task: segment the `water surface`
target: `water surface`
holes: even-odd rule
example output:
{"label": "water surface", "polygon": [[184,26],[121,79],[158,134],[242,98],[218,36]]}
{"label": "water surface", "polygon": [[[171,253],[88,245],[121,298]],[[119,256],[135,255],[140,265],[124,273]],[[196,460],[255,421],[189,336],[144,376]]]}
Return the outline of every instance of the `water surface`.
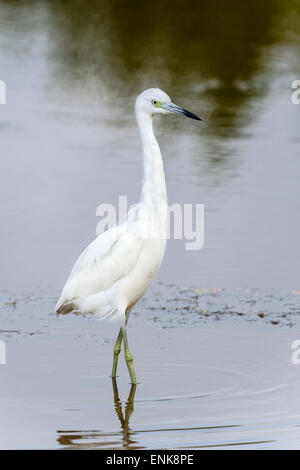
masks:
{"label": "water surface", "polygon": [[297,288],[299,277],[298,241],[300,236],[299,211],[299,107],[291,103],[291,82],[299,77],[299,2],[263,1],[219,3],[215,1],[193,2],[159,2],[155,7],[147,1],[132,7],[132,2],[90,0],[84,3],[75,0],[70,2],[0,1],[0,50],[1,78],[7,84],[7,104],[0,107],[1,157],[0,208],[2,219],[1,230],[1,287],[22,289],[51,286],[59,290],[78,254],[94,237],[98,219],[95,214],[98,204],[105,202],[117,204],[119,195],[128,195],[130,205],[138,199],[142,174],[141,150],[133,114],[134,97],[145,88],[156,85],[167,91],[175,102],[202,116],[204,123],[169,116],[155,123],[165,162],[169,199],[170,203],[205,203],[205,246],[203,250],[189,252],[184,249],[184,241],[170,240],[159,280],[187,285],[232,287],[253,286]]}
{"label": "water surface", "polygon": [[[1,367],[0,448],[278,448],[300,448],[299,367],[291,363],[291,343],[299,337],[299,264],[300,212],[299,106],[291,104],[291,81],[300,78],[299,2],[275,0],[241,2],[232,0],[139,2],[109,0],[63,1],[0,1],[0,77],[7,85],[7,105],[0,105],[1,170],[0,175],[0,315],[0,339],[7,343],[7,365]],[[164,158],[170,203],[205,203],[205,245],[202,251],[186,251],[183,241],[169,240],[164,262],[153,286],[132,314],[129,325],[129,337],[140,384],[132,390],[122,359],[117,385],[109,377],[113,341],[119,325],[100,323],[96,319],[70,316],[57,319],[53,313],[56,299],[76,257],[95,236],[97,222],[96,209],[101,202],[117,204],[119,195],[128,195],[129,205],[138,199],[142,174],[142,155],[133,112],[135,96],[147,87],[160,87],[168,93],[174,102],[203,117],[203,123],[172,116],[156,120],[155,127]]]}
{"label": "water surface", "polygon": [[113,342],[120,325],[107,322],[100,322],[93,316],[85,317],[69,315],[58,318],[53,314],[55,298],[29,296],[10,298],[3,292],[0,297],[1,337],[7,343],[7,364],[1,367],[0,416],[0,448],[129,449],[199,449],[203,448],[268,449],[300,449],[300,437],[299,366],[292,363],[292,342],[299,337],[300,294],[291,292],[210,290],[198,292],[161,286],[140,304],[138,311],[133,313],[129,323],[128,333],[138,381],[137,388],[131,386],[123,355],[120,355],[117,382],[113,384],[109,376],[112,359]]}

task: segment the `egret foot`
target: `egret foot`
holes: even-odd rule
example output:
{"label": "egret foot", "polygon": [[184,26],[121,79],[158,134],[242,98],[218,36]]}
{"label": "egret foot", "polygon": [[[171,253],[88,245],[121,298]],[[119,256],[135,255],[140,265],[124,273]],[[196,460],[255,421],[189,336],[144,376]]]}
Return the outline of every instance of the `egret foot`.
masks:
{"label": "egret foot", "polygon": [[121,327],[115,344],[114,347],[113,363],[112,370],[112,378],[115,378],[116,376],[117,367],[118,363],[118,357],[120,353],[121,349],[121,345],[123,337],[123,334],[122,327]]}
{"label": "egret foot", "polygon": [[137,384],[135,373],[133,365],[133,357],[130,352],[129,349],[128,341],[127,337],[126,326],[127,321],[125,321],[122,326],[123,339],[124,343],[124,355],[129,373],[132,385],[133,384]]}
{"label": "egret foot", "polygon": [[137,383],[135,375],[135,373],[133,365],[133,357],[130,352],[128,348],[126,352],[125,350],[125,358],[127,366],[131,380],[132,385],[136,385]]}

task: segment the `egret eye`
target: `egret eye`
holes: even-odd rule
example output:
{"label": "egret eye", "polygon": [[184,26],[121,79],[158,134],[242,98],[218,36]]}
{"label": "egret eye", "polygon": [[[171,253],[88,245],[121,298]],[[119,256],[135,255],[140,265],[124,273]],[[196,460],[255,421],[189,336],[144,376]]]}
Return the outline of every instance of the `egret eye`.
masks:
{"label": "egret eye", "polygon": [[151,103],[155,106],[159,105],[158,104],[158,101],[154,99],[154,100],[151,101]]}

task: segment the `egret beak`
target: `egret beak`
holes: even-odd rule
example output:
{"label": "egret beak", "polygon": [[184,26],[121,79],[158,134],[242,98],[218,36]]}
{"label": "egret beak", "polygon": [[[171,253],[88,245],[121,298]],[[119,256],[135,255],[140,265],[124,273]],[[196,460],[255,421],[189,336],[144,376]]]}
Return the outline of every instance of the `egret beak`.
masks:
{"label": "egret beak", "polygon": [[176,105],[173,103],[167,103],[162,105],[162,108],[166,109],[168,112],[177,114],[181,114],[187,117],[197,120],[202,121],[202,119],[190,112],[181,107]]}

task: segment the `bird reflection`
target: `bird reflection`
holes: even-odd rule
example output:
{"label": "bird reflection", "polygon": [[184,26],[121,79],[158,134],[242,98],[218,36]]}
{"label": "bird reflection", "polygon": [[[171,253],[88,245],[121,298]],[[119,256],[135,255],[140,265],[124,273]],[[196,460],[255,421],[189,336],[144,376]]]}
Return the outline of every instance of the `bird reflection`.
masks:
{"label": "bird reflection", "polygon": [[129,421],[134,409],[134,401],[137,385],[132,383],[123,413],[123,407],[119,395],[116,378],[112,378],[114,409],[121,424],[121,431],[106,432],[102,430],[92,429],[94,430],[58,430],[57,432],[58,436],[57,441],[59,445],[64,446],[65,449],[119,449],[123,450],[132,449],[139,449],[143,448],[131,437],[136,433],[129,428]]}
{"label": "bird reflection", "polygon": [[129,426],[129,421],[132,414],[134,410],[134,401],[136,390],[137,384],[131,384],[130,392],[129,393],[125,407],[125,413],[123,414],[122,402],[119,397],[117,382],[115,378],[112,378],[112,383],[113,389],[115,410],[118,417],[120,421],[123,435],[123,448],[128,449],[134,442],[130,437],[132,433]]}

